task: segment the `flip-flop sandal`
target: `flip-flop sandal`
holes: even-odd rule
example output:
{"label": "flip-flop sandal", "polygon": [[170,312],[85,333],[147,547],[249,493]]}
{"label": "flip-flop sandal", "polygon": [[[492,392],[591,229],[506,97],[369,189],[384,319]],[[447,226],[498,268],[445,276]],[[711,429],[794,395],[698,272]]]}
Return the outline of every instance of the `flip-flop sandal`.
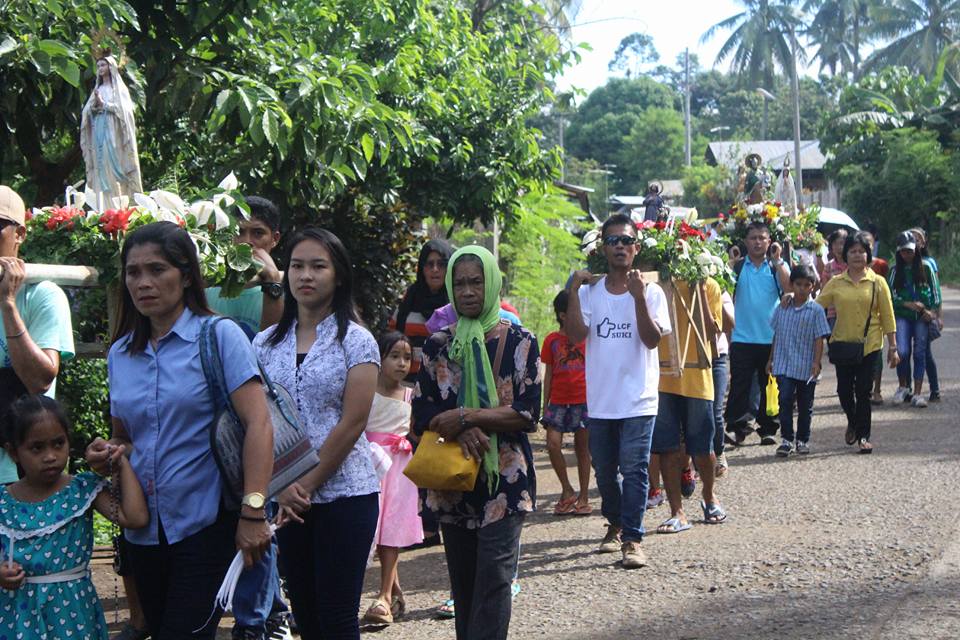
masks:
{"label": "flip-flop sandal", "polygon": [[568,515],[573,513],[575,509],[575,505],[577,498],[574,496],[570,498],[560,500],[555,504],[554,511],[554,515]]}
{"label": "flip-flop sandal", "polygon": [[727,518],[727,514],[718,503],[706,503],[701,500],[701,507],[703,511],[705,524],[722,524]]}
{"label": "flip-flop sandal", "polygon": [[452,598],[444,602],[437,610],[437,617],[441,619],[451,619],[455,618],[455,602]]}
{"label": "flip-flop sandal", "polygon": [[657,534],[676,534],[691,529],[692,525],[688,522],[682,524],[679,518],[674,517],[667,520],[657,527]]}
{"label": "flip-flop sandal", "polygon": [[363,622],[367,623],[389,625],[394,621],[390,606],[384,600],[377,598],[372,603],[363,616]]}
{"label": "flip-flop sandal", "polygon": [[570,514],[577,516],[588,516],[592,514],[593,510],[593,505],[587,504],[585,505],[576,505],[574,509]]}
{"label": "flip-flop sandal", "polygon": [[405,615],[406,607],[406,603],[404,595],[401,590],[397,595],[393,596],[390,610],[395,621],[400,619]]}

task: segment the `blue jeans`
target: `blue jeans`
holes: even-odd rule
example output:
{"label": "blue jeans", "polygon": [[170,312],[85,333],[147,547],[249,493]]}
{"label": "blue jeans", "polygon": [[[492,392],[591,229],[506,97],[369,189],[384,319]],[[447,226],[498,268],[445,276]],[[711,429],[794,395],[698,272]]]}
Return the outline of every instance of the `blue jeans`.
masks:
{"label": "blue jeans", "polygon": [[811,427],[816,380],[808,382],[781,375],[776,377],[779,391],[779,415],[782,437],[790,442],[794,441],[793,408],[794,398],[797,403],[797,422],[796,439],[801,442],[808,442],[811,434]]}
{"label": "blue jeans", "polygon": [[928,323],[922,320],[913,320],[897,317],[896,322],[897,352],[900,358],[900,363],[897,367],[898,376],[909,380],[911,375],[911,366],[910,359],[912,350],[913,360],[912,372],[915,381],[922,381],[926,367],[926,354],[929,343],[928,332],[929,327]]}
{"label": "blue jeans", "polygon": [[233,610],[235,621],[235,626],[262,630],[270,614],[287,611],[287,607],[280,595],[279,577],[277,563],[277,546],[274,540],[270,545],[260,561],[242,572],[237,584],[233,601]]}
{"label": "blue jeans", "polygon": [[621,419],[588,418],[589,447],[598,487],[601,497],[601,512],[610,524],[622,528],[622,541],[640,542],[644,534],[643,521],[649,487],[648,465],[656,416],[640,416]]}
{"label": "blue jeans", "polygon": [[712,371],[714,390],[713,410],[714,414],[714,440],[713,445],[714,453],[718,456],[724,453],[724,431],[723,414],[725,398],[729,379],[729,363],[727,354],[722,354],[713,360]]}

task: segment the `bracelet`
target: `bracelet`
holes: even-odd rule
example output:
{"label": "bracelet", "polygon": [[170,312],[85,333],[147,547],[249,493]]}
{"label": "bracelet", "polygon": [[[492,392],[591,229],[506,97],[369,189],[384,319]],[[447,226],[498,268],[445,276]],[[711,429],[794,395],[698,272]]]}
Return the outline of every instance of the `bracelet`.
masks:
{"label": "bracelet", "polygon": [[16,334],[11,335],[7,335],[4,337],[9,340],[19,338],[26,334],[26,329],[23,330]]}
{"label": "bracelet", "polygon": [[255,522],[266,522],[267,520],[266,516],[259,517],[246,516],[240,513],[239,518],[243,520]]}

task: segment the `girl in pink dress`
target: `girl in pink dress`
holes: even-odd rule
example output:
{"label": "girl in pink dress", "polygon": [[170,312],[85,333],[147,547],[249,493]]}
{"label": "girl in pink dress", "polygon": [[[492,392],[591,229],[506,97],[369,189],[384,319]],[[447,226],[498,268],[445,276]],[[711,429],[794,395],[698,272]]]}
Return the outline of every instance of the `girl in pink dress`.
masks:
{"label": "girl in pink dress", "polygon": [[406,437],[410,429],[412,389],[401,384],[410,370],[412,349],[409,339],[399,332],[392,331],[383,335],[380,340],[381,367],[377,389],[367,423],[366,435],[372,444],[380,447],[390,460],[389,468],[381,480],[379,521],[374,541],[377,546],[381,568],[381,590],[364,615],[364,622],[375,624],[389,624],[403,616],[405,609],[405,602],[399,583],[397,568],[400,548],[423,542],[423,537],[417,487],[402,473],[412,456],[412,447]]}

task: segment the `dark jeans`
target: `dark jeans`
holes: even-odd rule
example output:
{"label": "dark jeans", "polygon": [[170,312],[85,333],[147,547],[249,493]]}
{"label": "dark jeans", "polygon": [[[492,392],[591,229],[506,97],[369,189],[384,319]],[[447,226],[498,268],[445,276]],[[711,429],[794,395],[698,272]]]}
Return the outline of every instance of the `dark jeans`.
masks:
{"label": "dark jeans", "polygon": [[746,426],[741,419],[749,410],[751,384],[754,380],[758,380],[760,392],[759,408],[755,417],[757,422],[759,435],[776,435],[778,426],[774,418],[766,414],[766,365],[770,355],[771,345],[733,342],[730,346],[730,375],[729,392],[725,414],[727,432],[741,432]]}
{"label": "dark jeans", "polygon": [[807,443],[810,439],[816,381],[807,382],[784,376],[777,376],[777,380],[779,392],[779,415],[782,438],[794,443],[793,407],[795,399],[797,406],[797,421],[796,440]]}
{"label": "dark jeans", "polygon": [[203,638],[214,639],[221,612],[210,615],[214,610],[214,600],[236,551],[235,540],[237,513],[223,511],[212,525],[174,544],[168,544],[161,522],[159,529],[159,545],[128,544],[131,566],[148,629],[154,640],[182,640]]}
{"label": "dark jeans", "polygon": [[457,612],[455,619],[457,640],[503,640],[507,638],[512,606],[511,584],[517,572],[520,539],[525,513],[520,512],[509,515],[498,521],[478,529],[470,529],[447,523],[440,524],[452,590]]}
{"label": "dark jeans", "polygon": [[864,356],[860,364],[856,365],[836,365],[837,391],[841,405],[847,418],[848,425],[852,425],[855,429],[857,438],[870,438],[871,428],[871,412],[870,395],[872,388],[875,359],[880,357],[882,350],[878,350]]}
{"label": "dark jeans", "polygon": [[937,366],[932,351],[932,342],[928,338],[926,357],[926,371],[930,393],[939,393],[940,389]]}
{"label": "dark jeans", "polygon": [[713,404],[714,418],[714,453],[718,456],[724,453],[724,435],[723,412],[724,402],[729,380],[729,359],[727,354],[721,354],[712,361],[712,371],[714,390],[714,400]]}
{"label": "dark jeans", "polygon": [[304,524],[290,524],[277,531],[280,562],[286,579],[292,609],[303,640],[355,640],[359,638],[358,612],[366,565],[376,528],[379,513],[378,494],[344,498],[323,504],[314,504],[303,514]]}

